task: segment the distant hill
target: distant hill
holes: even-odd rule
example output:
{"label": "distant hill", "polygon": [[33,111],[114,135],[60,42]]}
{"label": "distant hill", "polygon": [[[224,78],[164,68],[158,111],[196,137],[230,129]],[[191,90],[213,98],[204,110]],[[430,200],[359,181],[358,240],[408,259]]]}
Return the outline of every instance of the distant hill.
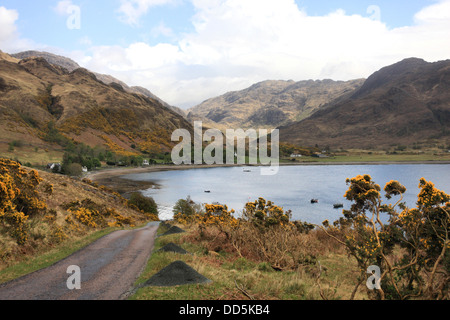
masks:
{"label": "distant hill", "polygon": [[37,57],[44,58],[48,63],[62,67],[66,69],[71,72],[77,69],[82,68],[76,62],[69,58],[62,56],[46,52],[34,51],[32,50],[21,52],[14,54],[10,55],[15,58],[20,60],[30,58]]}
{"label": "distant hill", "polygon": [[372,148],[397,145],[408,145],[432,139],[437,139],[449,144],[450,140],[450,60],[429,63],[421,59],[410,58],[384,68],[370,76],[360,88],[350,96],[337,102],[325,109],[319,110],[307,119],[280,128],[280,134],[283,141],[306,146],[313,146],[317,144],[323,146],[351,148]]}
{"label": "distant hill", "polygon": [[313,80],[296,82],[292,81],[266,81],[258,83],[244,90],[228,93],[218,97],[210,99],[188,110],[188,120],[201,120],[210,127],[229,128],[272,128],[293,123],[309,117],[316,111],[326,107],[329,103],[344,96],[352,94],[355,90],[360,88],[365,81],[362,79],[344,82],[328,80],[318,81]]}
{"label": "distant hill", "polygon": [[0,60],[0,142],[21,141],[40,146],[48,144],[49,125],[53,123],[55,127],[69,138],[93,146],[103,145],[119,154],[134,154],[138,151],[170,151],[173,144],[170,140],[171,134],[175,129],[182,128],[192,130],[192,126],[179,114],[166,108],[160,101],[141,94],[128,92],[119,84],[114,82],[109,85],[99,81],[95,74],[83,68],[77,68],[71,71],[56,64],[52,64],[43,58],[27,58],[19,60],[1,52]]}
{"label": "distant hill", "polygon": [[[12,54],[11,56],[20,60],[23,59],[35,57],[40,57],[44,59],[51,64],[60,66],[66,69],[70,72],[75,70],[81,68],[78,63],[69,58],[63,56],[57,55],[48,52],[32,51],[33,50]],[[124,90],[128,92],[142,94],[149,98],[157,100],[164,106],[178,113],[183,116],[186,116],[185,111],[177,107],[170,105],[155,95],[147,89],[139,86],[129,86],[124,82],[112,76],[98,73],[92,72],[96,77],[96,78],[104,83],[109,85],[113,83],[116,83],[123,87]]]}

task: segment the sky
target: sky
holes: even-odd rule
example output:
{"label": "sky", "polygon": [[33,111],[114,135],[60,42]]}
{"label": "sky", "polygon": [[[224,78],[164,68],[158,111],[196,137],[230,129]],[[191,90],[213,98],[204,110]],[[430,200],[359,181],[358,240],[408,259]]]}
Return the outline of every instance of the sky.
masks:
{"label": "sky", "polygon": [[266,80],[348,80],[367,77],[381,68],[410,57],[418,57],[430,62],[450,59],[450,0],[353,0],[331,1],[307,0],[35,0],[0,0],[0,50],[9,53],[31,50],[47,51],[71,58],[83,67],[96,72],[112,75],[128,84],[145,87],[169,104],[186,109],[213,97],[232,91],[245,89],[255,83]]}

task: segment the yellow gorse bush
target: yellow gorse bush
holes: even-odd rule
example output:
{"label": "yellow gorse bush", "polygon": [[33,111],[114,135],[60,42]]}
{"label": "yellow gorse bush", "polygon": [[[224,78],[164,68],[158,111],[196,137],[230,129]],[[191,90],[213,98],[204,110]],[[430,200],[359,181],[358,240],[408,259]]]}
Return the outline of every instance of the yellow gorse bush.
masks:
{"label": "yellow gorse bush", "polygon": [[92,211],[88,209],[84,208],[81,208],[71,211],[74,218],[83,224],[89,227],[93,228],[97,228],[99,225],[97,220],[98,214],[98,212]]}
{"label": "yellow gorse bush", "polygon": [[283,208],[276,205],[272,202],[260,197],[259,199],[253,202],[249,202],[245,205],[243,214],[243,218],[256,225],[263,227],[268,227],[277,225],[288,226],[292,226],[291,221],[292,216],[291,211],[284,211]]}
{"label": "yellow gorse bush", "polygon": [[[389,181],[384,188],[386,198],[390,199],[397,195],[400,199],[394,205],[383,203],[380,186],[373,181],[370,175],[360,175],[347,181],[349,188],[345,194],[346,199],[353,202],[350,210],[343,210],[344,217],[335,222],[332,227],[328,221],[323,222],[325,231],[336,240],[346,247],[350,255],[356,259],[361,273],[358,279],[357,287],[367,278],[366,271],[369,266],[376,265],[382,269],[382,287],[369,295],[378,298],[390,298],[407,299],[411,297],[424,297],[432,299],[448,299],[450,258],[448,250],[450,246],[450,196],[444,192],[437,189],[434,184],[422,178],[419,183],[420,191],[417,198],[417,207],[408,209],[402,201],[406,188],[396,181]],[[401,250],[400,256],[394,259],[395,253],[394,249]],[[397,205],[401,209],[400,213],[396,209]]]}
{"label": "yellow gorse bush", "polygon": [[25,244],[28,239],[28,229],[27,222],[29,218],[43,211],[47,208],[46,203],[40,199],[39,193],[37,189],[42,180],[37,171],[34,170],[28,171],[22,168],[18,162],[5,159],[0,159],[0,226],[7,230],[11,236],[16,240],[19,245]]}
{"label": "yellow gorse bush", "polygon": [[180,212],[174,215],[174,220],[182,224],[197,224],[203,228],[210,226],[225,227],[229,227],[234,228],[238,226],[239,220],[233,216],[235,212],[234,210],[228,210],[228,207],[225,205],[211,204],[204,204],[204,209],[206,210],[187,214]]}

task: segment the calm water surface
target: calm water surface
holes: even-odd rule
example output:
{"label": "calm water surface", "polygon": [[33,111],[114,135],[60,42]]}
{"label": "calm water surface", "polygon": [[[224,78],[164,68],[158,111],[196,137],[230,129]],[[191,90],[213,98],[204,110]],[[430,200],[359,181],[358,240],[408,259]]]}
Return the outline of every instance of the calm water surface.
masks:
{"label": "calm water surface", "polygon": [[[383,188],[385,184],[391,180],[396,180],[403,184],[407,189],[404,200],[408,206],[413,207],[417,199],[419,179],[423,177],[434,183],[438,189],[450,194],[450,164],[439,165],[422,164],[412,165],[400,164],[398,165],[340,165],[284,166],[280,167],[278,174],[271,176],[263,176],[257,167],[250,168],[251,172],[244,172],[242,167],[197,169],[174,171],[168,171],[140,174],[126,175],[127,179],[155,182],[160,185],[161,189],[151,189],[143,191],[144,195],[153,197],[160,207],[160,219],[169,219],[173,217],[172,208],[176,201],[190,196],[197,203],[212,203],[216,202],[228,205],[228,209],[235,209],[238,216],[247,201],[253,201],[261,197],[271,201],[287,210],[291,210],[294,220],[306,221],[312,223],[320,223],[326,219],[332,222],[339,218],[342,214],[342,209],[334,209],[333,204],[342,203],[347,210],[351,204],[343,197],[347,189],[346,179],[360,175],[369,174]],[[313,198],[320,199],[318,204],[310,204]]]}

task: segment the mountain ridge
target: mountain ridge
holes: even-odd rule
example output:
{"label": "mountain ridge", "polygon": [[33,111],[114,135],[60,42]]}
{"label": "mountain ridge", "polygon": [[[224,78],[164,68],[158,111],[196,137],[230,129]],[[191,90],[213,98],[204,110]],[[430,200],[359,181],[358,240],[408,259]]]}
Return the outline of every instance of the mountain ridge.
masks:
{"label": "mountain ridge", "polygon": [[203,120],[208,126],[222,128],[241,128],[245,129],[257,127],[269,127],[273,128],[307,118],[318,110],[327,106],[331,102],[359,88],[363,83],[365,79],[359,79],[347,81],[336,81],[328,79],[322,80],[308,80],[296,82],[292,80],[268,80],[257,83],[243,90],[229,92],[217,97],[209,99],[187,111],[189,120]]}
{"label": "mountain ridge", "polygon": [[[186,113],[181,109],[175,106],[170,105],[160,98],[155,95],[149,90],[143,87],[139,86],[129,86],[124,82],[110,75],[103,74],[91,71],[97,79],[106,84],[110,85],[114,83],[120,85],[126,92],[141,94],[153,99],[158,100],[161,104],[167,108],[172,110],[185,117],[186,117]],[[21,60],[28,58],[37,57],[44,58],[48,62],[53,65],[57,65],[62,67],[66,69],[70,72],[73,72],[74,70],[82,68],[78,63],[71,59],[67,57],[43,51],[29,50],[9,55],[12,57]]]}
{"label": "mountain ridge", "polygon": [[54,127],[69,139],[77,143],[81,142],[93,147],[103,146],[118,154],[127,155],[136,155],[140,152],[148,152],[152,153],[169,152],[173,146],[170,134],[175,130],[181,128],[193,131],[192,127],[186,119],[174,111],[167,108],[158,101],[141,94],[127,92],[119,84],[113,83],[108,85],[98,79],[95,74],[85,68],[77,68],[70,72],[61,66],[52,64],[43,58],[34,57],[17,60],[3,53],[0,58],[0,133],[3,138],[1,142],[22,141],[38,146],[47,146],[52,144],[46,140]]}
{"label": "mountain ridge", "polygon": [[280,127],[280,133],[283,139],[288,142],[308,146],[312,146],[317,144],[348,148],[352,147],[361,148],[385,147],[391,145],[408,145],[432,139],[440,139],[449,140],[450,126],[450,60],[446,60],[430,63],[418,58],[408,58],[389,66],[384,67],[370,76],[361,87],[350,96],[333,105],[325,110],[319,110],[309,118],[291,125]]}

